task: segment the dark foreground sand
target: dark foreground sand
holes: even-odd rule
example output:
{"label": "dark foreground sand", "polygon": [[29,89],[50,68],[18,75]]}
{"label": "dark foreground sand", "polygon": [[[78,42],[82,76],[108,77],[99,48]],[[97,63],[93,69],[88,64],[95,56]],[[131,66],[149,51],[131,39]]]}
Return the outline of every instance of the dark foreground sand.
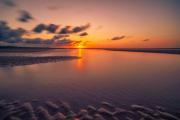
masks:
{"label": "dark foreground sand", "polygon": [[134,52],[142,52],[155,53],[159,53],[174,54],[180,54],[180,48],[106,48],[105,50],[117,51],[121,51]]}
{"label": "dark foreground sand", "polygon": [[72,56],[51,56],[39,57],[35,57],[19,56],[0,56],[0,67],[10,67],[17,66],[26,65],[37,64],[41,63],[56,62],[66,60],[70,60],[77,59],[80,57]]}
{"label": "dark foreground sand", "polygon": [[83,108],[78,111],[73,111],[73,109],[68,103],[64,102],[58,100],[54,102],[50,101],[43,102],[41,101],[35,100],[28,102],[24,102],[16,101],[8,102],[4,100],[0,100],[0,120],[180,120],[180,113],[174,111],[170,111],[167,109],[159,106],[155,106],[153,109],[151,108],[146,107],[138,105],[133,105],[129,106],[129,109],[123,109],[106,102],[101,102],[101,104],[97,107],[96,107],[89,105]]}

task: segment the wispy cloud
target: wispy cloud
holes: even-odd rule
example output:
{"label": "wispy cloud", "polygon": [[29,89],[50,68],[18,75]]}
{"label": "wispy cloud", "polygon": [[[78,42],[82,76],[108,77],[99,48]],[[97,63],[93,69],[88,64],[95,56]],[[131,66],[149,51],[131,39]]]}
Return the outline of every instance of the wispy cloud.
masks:
{"label": "wispy cloud", "polygon": [[86,32],[82,32],[84,33],[80,33],[79,36],[87,36],[89,34]]}
{"label": "wispy cloud", "polygon": [[1,0],[1,2],[5,5],[9,7],[16,7],[17,5],[14,1],[10,0]]}
{"label": "wispy cloud", "polygon": [[56,39],[66,38],[70,36],[68,35],[64,34],[66,35],[59,34],[58,35],[54,35],[52,39],[58,40]]}
{"label": "wispy cloud", "polygon": [[87,30],[89,27],[90,29],[90,24],[88,23],[89,24],[78,26],[74,26],[76,27],[70,26],[66,26],[60,30],[59,34],[70,34],[83,32]]}
{"label": "wispy cloud", "polygon": [[121,40],[125,38],[127,36],[122,35],[124,36],[116,36],[110,39],[113,40]]}
{"label": "wispy cloud", "polygon": [[29,22],[29,21],[34,19],[34,17],[32,17],[32,16],[28,11],[24,10],[20,10],[19,13],[20,13],[20,17],[17,19],[21,22],[25,22],[23,23]]}
{"label": "wispy cloud", "polygon": [[73,34],[74,33],[77,33],[87,30],[90,26],[89,22],[88,24],[80,26],[77,26],[72,29]]}
{"label": "wispy cloud", "polygon": [[142,41],[146,42],[151,40],[149,39],[145,39],[143,40]]}

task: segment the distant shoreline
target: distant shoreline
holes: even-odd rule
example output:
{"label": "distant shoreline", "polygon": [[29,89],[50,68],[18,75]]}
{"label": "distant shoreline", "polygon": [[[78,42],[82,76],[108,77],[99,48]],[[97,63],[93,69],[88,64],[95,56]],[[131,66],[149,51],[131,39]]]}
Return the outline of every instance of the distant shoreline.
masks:
{"label": "distant shoreline", "polygon": [[[141,52],[154,53],[158,53],[173,54],[180,54],[180,48],[82,48],[85,49],[90,49],[103,50],[116,51],[120,51],[135,52]],[[0,46],[0,52],[38,52],[58,49],[79,49],[77,48],[51,48],[35,47],[20,47],[4,46],[6,47]]]}
{"label": "distant shoreline", "polygon": [[173,54],[180,54],[180,48],[107,48],[103,50],[117,51],[121,51],[134,52],[141,52],[154,53],[158,53]]}

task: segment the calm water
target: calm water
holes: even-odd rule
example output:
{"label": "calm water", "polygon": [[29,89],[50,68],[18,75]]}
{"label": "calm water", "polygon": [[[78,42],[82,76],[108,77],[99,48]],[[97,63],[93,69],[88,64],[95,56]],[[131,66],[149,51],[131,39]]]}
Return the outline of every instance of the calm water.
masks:
{"label": "calm water", "polygon": [[[45,100],[53,100],[60,99],[68,102],[76,107],[79,107],[88,104],[96,105],[101,101],[107,101],[117,105],[141,104],[150,105],[161,105],[173,108],[180,108],[180,60],[180,55],[149,53],[122,52],[118,51],[92,50],[78,49],[80,50],[57,50],[45,52],[33,53],[4,53],[7,55],[29,55],[33,56],[60,55],[74,55],[81,56],[82,59],[67,61],[63,61],[55,63],[38,64],[32,65],[4,68],[0,68],[0,99],[6,99],[15,100],[13,99],[26,100],[36,99]],[[5,55],[2,52],[1,55]]]}

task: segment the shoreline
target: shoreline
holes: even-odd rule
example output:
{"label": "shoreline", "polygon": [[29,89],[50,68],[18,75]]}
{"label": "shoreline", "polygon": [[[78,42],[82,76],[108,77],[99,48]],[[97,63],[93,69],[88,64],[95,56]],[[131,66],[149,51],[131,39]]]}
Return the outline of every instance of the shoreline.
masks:
{"label": "shoreline", "polygon": [[[96,49],[97,50],[103,50],[116,51],[120,51],[135,52],[153,53],[157,53],[170,54],[180,54],[180,48],[81,48],[83,49],[87,49],[92,50]],[[38,52],[43,52],[52,50],[69,49],[79,49],[77,48],[35,48],[31,47],[33,48],[29,47],[11,47],[13,48],[0,47],[0,53],[3,52],[1,53],[5,52],[4,53],[8,52],[12,53],[16,53],[20,52],[18,53]]]}
{"label": "shoreline", "polygon": [[173,111],[168,109],[161,106],[155,106],[152,108],[134,104],[130,105],[128,108],[124,109],[107,102],[101,102],[99,106],[96,106],[88,105],[84,107],[79,109],[78,111],[74,111],[72,107],[66,102],[58,100],[54,102],[55,101],[43,101],[35,100],[23,102],[17,101],[12,101],[0,100],[0,119],[3,120],[56,120],[122,120],[174,120],[180,120],[180,113],[177,111]]}
{"label": "shoreline", "polygon": [[131,48],[133,49],[129,48],[107,48],[103,50],[116,51],[122,51],[133,52],[137,52],[152,53],[156,53],[171,54],[178,54],[176,55],[180,54],[180,49],[178,48],[168,48],[170,49],[166,48],[167,49],[161,48]]}

